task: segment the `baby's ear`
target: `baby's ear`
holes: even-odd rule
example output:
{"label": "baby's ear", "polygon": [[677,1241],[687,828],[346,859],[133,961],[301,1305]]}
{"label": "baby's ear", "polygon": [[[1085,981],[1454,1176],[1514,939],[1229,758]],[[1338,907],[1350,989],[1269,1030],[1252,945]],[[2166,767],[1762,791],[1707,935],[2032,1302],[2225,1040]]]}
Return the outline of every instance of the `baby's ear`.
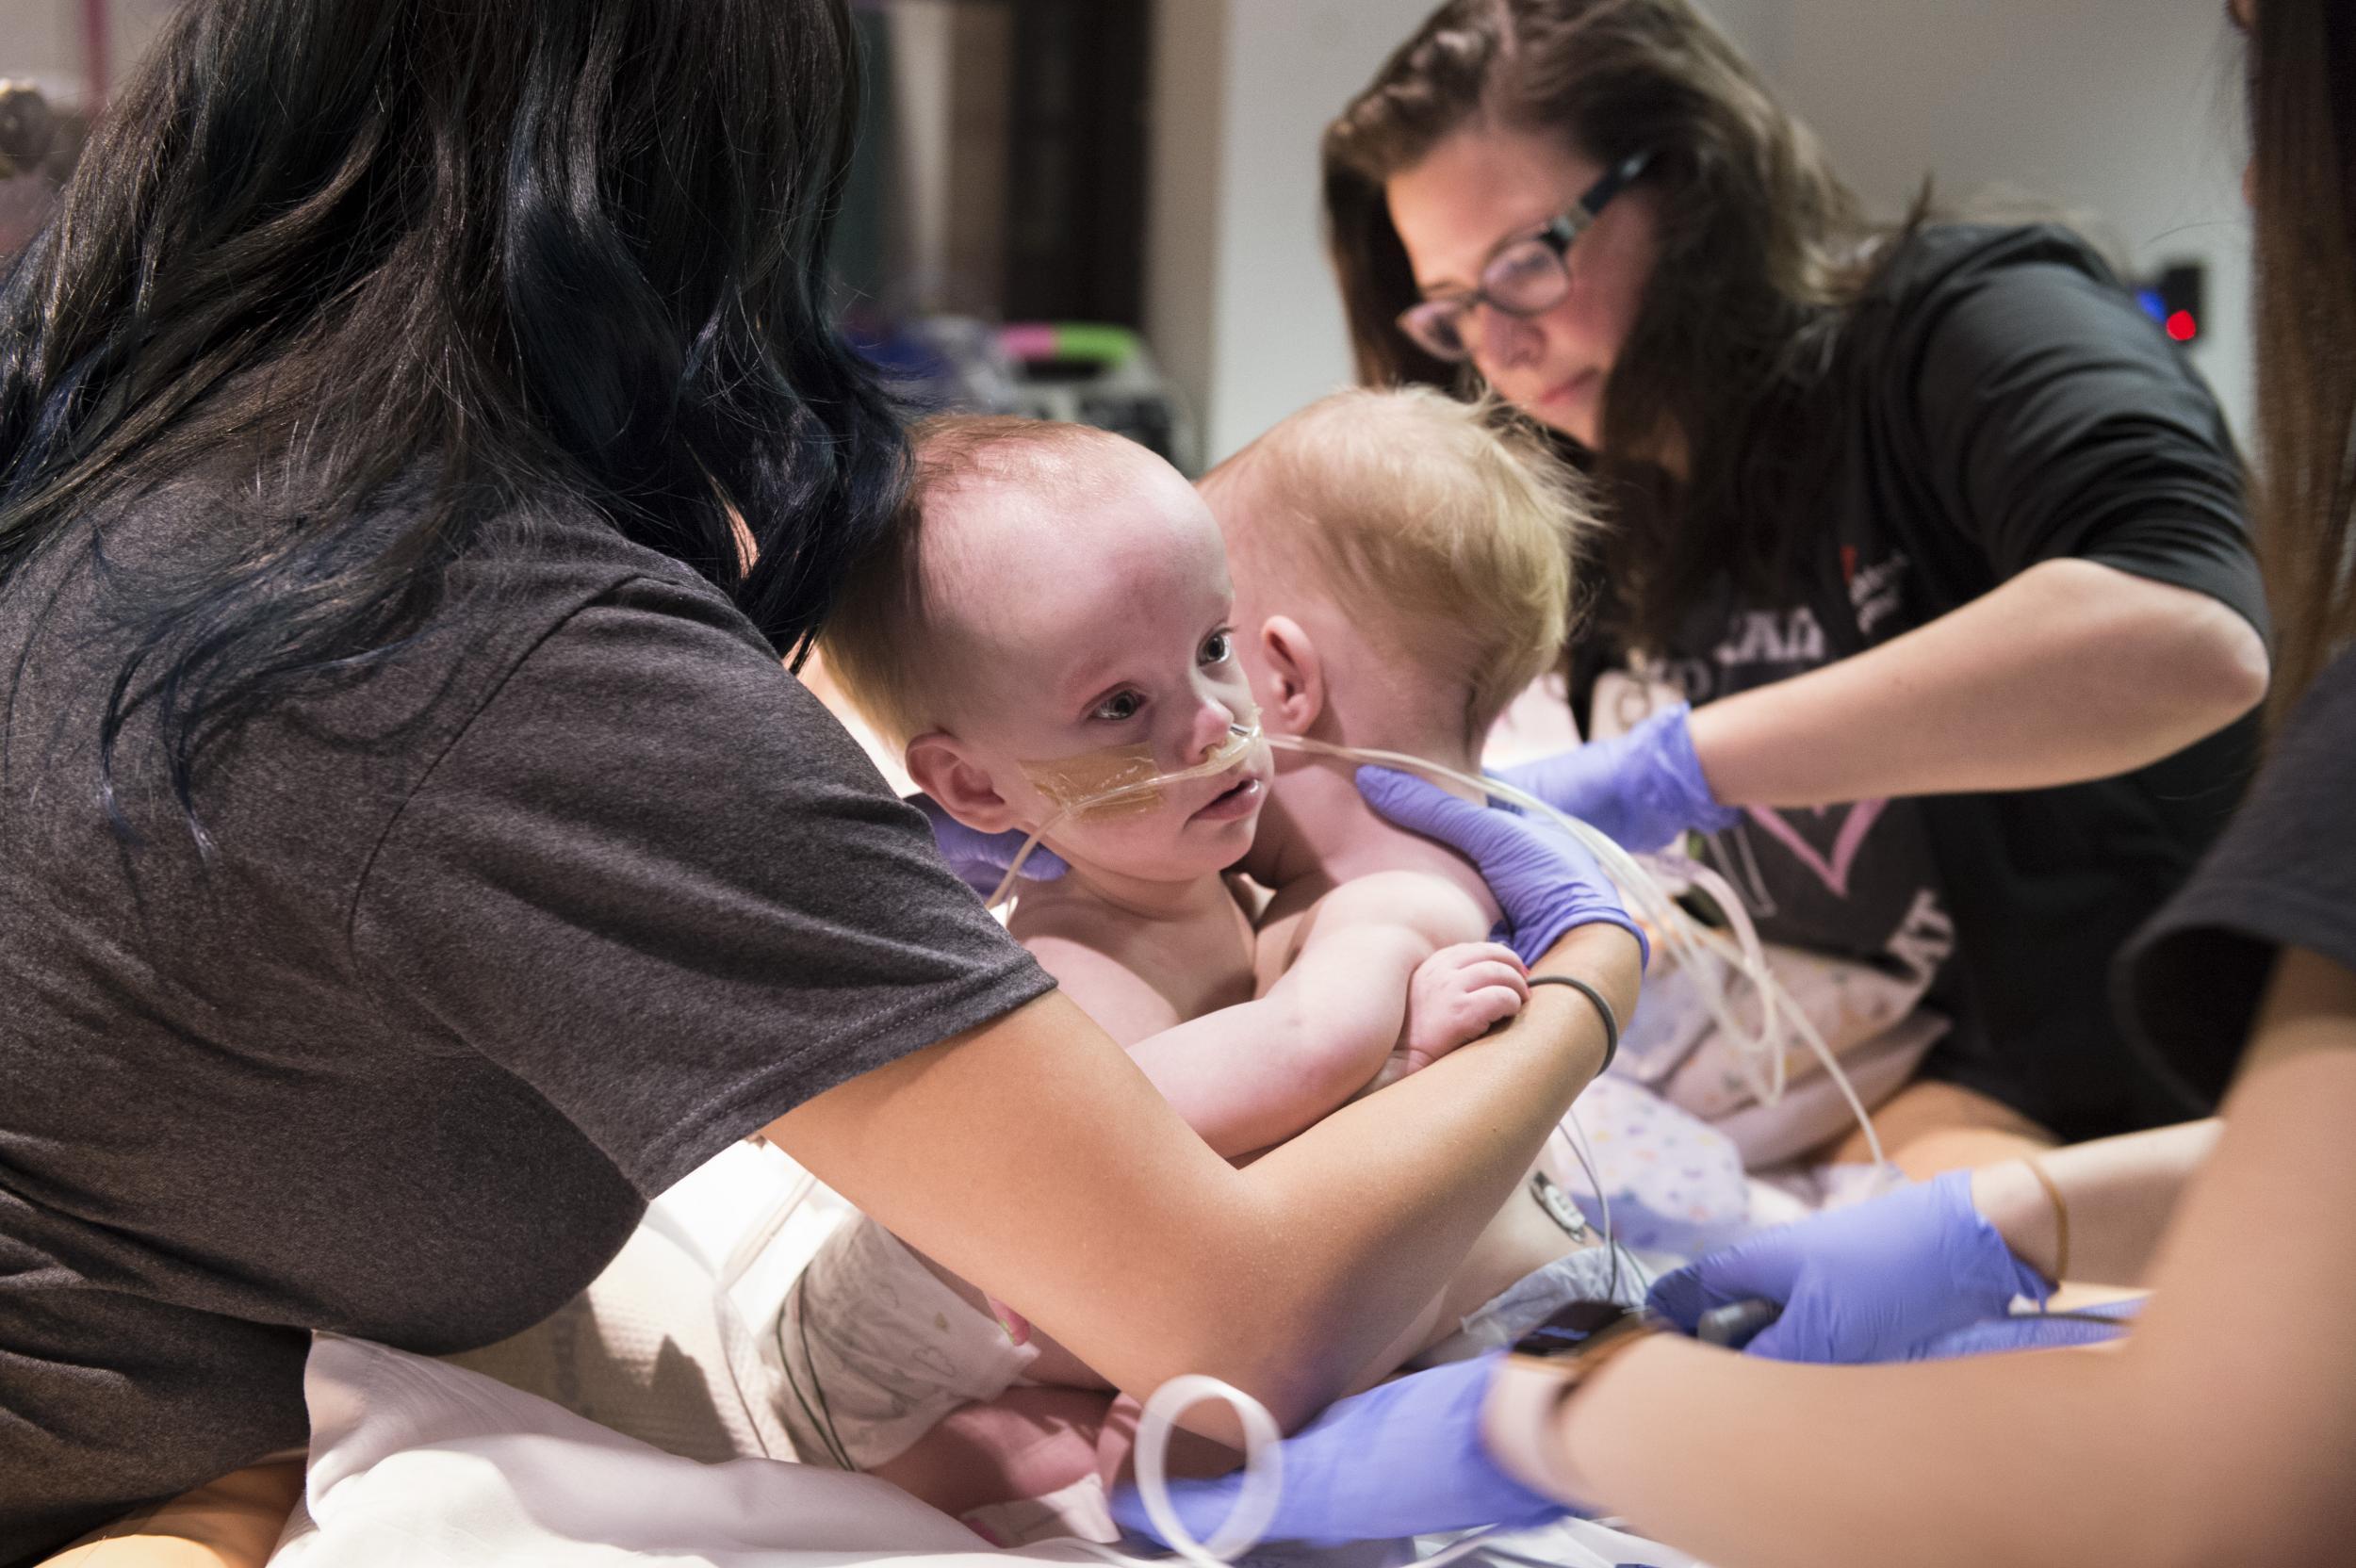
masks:
{"label": "baby's ear", "polygon": [[980,832],[996,833],[1018,825],[1015,808],[1001,796],[989,771],[974,760],[958,739],[943,731],[932,731],[910,740],[905,751],[905,764],[912,780],[956,820]]}
{"label": "baby's ear", "polygon": [[1264,715],[1284,733],[1305,734],[1322,713],[1326,694],[1321,658],[1305,630],[1289,616],[1269,616],[1259,632],[1260,651],[1268,676],[1261,697]]}

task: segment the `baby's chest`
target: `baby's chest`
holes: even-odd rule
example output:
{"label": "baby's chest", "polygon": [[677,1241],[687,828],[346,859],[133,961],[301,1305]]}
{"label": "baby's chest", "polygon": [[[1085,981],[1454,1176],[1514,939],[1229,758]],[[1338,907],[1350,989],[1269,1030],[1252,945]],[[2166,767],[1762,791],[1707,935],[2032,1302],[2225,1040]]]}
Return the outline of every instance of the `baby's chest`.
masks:
{"label": "baby's chest", "polygon": [[1238,923],[1203,923],[1184,928],[1161,928],[1130,955],[1135,973],[1171,1004],[1175,1022],[1199,1018],[1203,1014],[1252,1001],[1254,995],[1253,951],[1250,931]]}

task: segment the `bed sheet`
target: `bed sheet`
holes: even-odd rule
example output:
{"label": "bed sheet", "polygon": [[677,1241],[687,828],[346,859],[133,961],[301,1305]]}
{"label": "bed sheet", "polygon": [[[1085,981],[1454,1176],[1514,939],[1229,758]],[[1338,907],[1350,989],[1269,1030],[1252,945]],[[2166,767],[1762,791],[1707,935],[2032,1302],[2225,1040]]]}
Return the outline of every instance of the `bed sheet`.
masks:
{"label": "bed sheet", "polygon": [[[1009,1568],[1016,1564],[1100,1564],[1104,1559],[1072,1541],[996,1550],[957,1522],[873,1478],[756,1457],[706,1464],[658,1450],[466,1368],[359,1341],[319,1335],[305,1374],[314,1433],[304,1495],[270,1560],[271,1568],[836,1568],[872,1562],[920,1568]],[[1492,1568],[1696,1567],[1688,1557],[1597,1526],[1572,1522],[1497,1540],[1475,1556]],[[1264,1546],[1241,1560],[1245,1568],[1403,1568],[1416,1553],[1411,1543],[1393,1543],[1316,1551]]]}

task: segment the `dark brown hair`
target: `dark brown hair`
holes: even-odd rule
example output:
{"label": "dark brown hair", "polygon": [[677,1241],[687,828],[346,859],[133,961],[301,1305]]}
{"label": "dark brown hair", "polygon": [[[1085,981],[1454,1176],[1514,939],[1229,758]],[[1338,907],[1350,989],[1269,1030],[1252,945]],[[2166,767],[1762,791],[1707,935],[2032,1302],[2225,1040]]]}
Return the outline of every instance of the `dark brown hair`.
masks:
{"label": "dark brown hair", "polygon": [[[1644,181],[1659,190],[1659,258],[1610,383],[1595,467],[1617,523],[1605,565],[1618,598],[1619,635],[1641,646],[1664,647],[1681,612],[1724,572],[1763,587],[1783,576],[1797,530],[1782,503],[1812,450],[1797,397],[1822,374],[1841,319],[1879,252],[1852,194],[1834,173],[1811,133],[1779,107],[1729,41],[1687,0],[1449,0],[1400,46],[1324,135],[1323,191],[1327,231],[1364,382],[1457,384],[1460,371],[1421,352],[1395,327],[1396,315],[1417,297],[1411,268],[1387,210],[1384,181],[1418,162],[1453,130],[1473,123],[1555,137],[1603,165],[1649,150]],[[1681,440],[1691,481],[1680,484],[1648,457]]]}
{"label": "dark brown hair", "polygon": [[2356,482],[2350,443],[2356,439],[2356,19],[2342,0],[2260,0],[2250,41],[2250,103],[2255,228],[2257,389],[2262,456],[2260,547],[2277,633],[2269,718],[2277,726],[2333,656],[2356,640]]}

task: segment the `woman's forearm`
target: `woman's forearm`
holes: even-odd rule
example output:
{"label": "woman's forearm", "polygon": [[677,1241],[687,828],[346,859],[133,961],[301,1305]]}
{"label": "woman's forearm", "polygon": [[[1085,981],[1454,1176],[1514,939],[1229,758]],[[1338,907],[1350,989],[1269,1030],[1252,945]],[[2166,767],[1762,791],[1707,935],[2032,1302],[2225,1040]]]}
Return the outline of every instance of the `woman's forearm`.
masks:
{"label": "woman's forearm", "polygon": [[1560,1446],[1574,1493],[1628,1517],[1632,1527],[1711,1561],[1751,1568],[1939,1568],[2161,1560],[2137,1550],[2135,1497],[2148,1482],[2135,1461],[2134,1429],[2151,1396],[2139,1389],[2124,1356],[2060,1353],[1894,1366],[1827,1368],[1747,1358],[1670,1336],[1631,1348],[1573,1399]]}
{"label": "woman's forearm", "polygon": [[2116,1562],[2319,1564],[2345,1561],[2356,1507],[2344,1475],[2356,1445],[2356,1339],[2345,1331],[2345,1303],[2356,1295],[2356,1251],[2346,1245],[2346,1214],[2356,1201],[2356,1150],[2344,1132],[2356,1108],[2356,974],[2296,950],[2282,961],[2211,1152],[2183,1194],[2155,1273],[2153,1300],[2123,1345],[1906,1365],[1818,1368],[1738,1356],[1671,1337],[1633,1347],[1557,1411],[1552,1432],[1564,1493],[1627,1514],[1638,1528],[1713,1560],[1757,1568]]}
{"label": "woman's forearm", "polygon": [[2070,1146],[2037,1156],[2037,1162],[2053,1183],[2067,1214],[2068,1257],[2061,1257],[2064,1217],[2042,1183],[2037,1182],[2025,1161],[2008,1162],[1973,1173],[1972,1201],[2021,1259],[2052,1279],[2061,1270],[2073,1280],[2119,1285],[2142,1284],[2184,1187],[2207,1158],[2222,1128],[2214,1119]]}
{"label": "woman's forearm", "polygon": [[[1011,1305],[1123,1390],[1142,1396],[1180,1372],[1210,1372],[1255,1395],[1287,1425],[1301,1422],[1335,1396],[1424,1306],[1522,1178],[1564,1109],[1600,1067],[1605,1037],[1591,1003],[1567,988],[1546,987],[1508,1028],[1338,1112],[1240,1171],[1225,1164],[1193,1134],[1125,1055],[1065,998],[1047,996],[980,1030],[872,1070],[810,1101],[771,1125],[769,1138],[914,1248]],[[1589,980],[1627,1017],[1640,979],[1635,939],[1609,923],[1575,927],[1537,966]]]}
{"label": "woman's forearm", "polygon": [[2086,561],[2060,559],[2034,566],[1977,600],[1875,648],[1784,681],[1697,707],[1690,718],[1693,744],[1713,795],[1728,806],[1797,807],[1889,796],[2040,788],[2115,775],[2154,761],[2221,727],[2263,699],[2267,674],[2264,642],[2240,615],[2208,596]]}

